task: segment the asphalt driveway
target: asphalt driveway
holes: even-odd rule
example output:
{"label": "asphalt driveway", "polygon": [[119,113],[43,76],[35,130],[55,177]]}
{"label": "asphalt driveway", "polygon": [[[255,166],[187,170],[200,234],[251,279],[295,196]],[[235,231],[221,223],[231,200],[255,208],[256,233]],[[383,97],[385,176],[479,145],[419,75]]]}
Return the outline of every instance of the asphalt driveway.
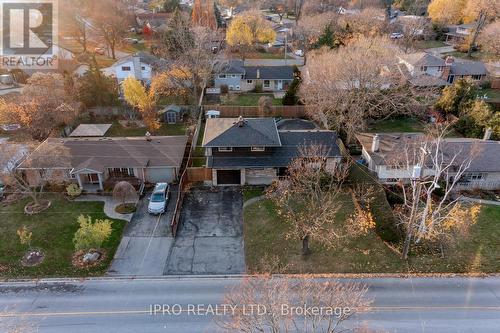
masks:
{"label": "asphalt driveway", "polygon": [[170,231],[170,224],[175,207],[176,188],[172,187],[169,201],[166,212],[159,216],[155,215],[151,215],[147,212],[148,200],[149,194],[139,201],[137,209],[132,219],[126,226],[125,231],[110,268],[107,275],[140,276],[162,276],[174,241]]}
{"label": "asphalt driveway", "polygon": [[206,188],[194,188],[184,199],[179,228],[164,274],[168,275],[183,274],[240,274],[245,272],[245,266],[243,240],[243,224],[242,213],[243,199],[240,187],[220,188],[213,190]]}

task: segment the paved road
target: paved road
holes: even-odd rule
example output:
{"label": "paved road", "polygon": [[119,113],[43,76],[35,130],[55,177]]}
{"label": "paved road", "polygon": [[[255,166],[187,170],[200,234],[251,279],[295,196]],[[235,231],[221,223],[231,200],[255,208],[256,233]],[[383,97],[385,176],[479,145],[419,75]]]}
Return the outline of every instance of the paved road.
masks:
{"label": "paved road", "polygon": [[[179,304],[186,308],[188,304],[221,304],[225,291],[239,282],[239,278],[187,278],[133,279],[114,280],[110,279],[68,282],[12,283],[0,283],[0,332],[3,325],[33,324],[42,332],[59,333],[130,332],[214,332],[216,328],[212,316],[200,316],[183,312],[179,315],[150,315],[150,304]],[[355,319],[359,321],[367,321],[370,328],[383,329],[389,332],[473,332],[497,332],[500,325],[500,277],[483,279],[473,278],[364,279],[360,281],[369,285],[369,295],[375,299],[372,312]]]}
{"label": "paved road", "polygon": [[173,186],[170,195],[170,199],[165,213],[159,216],[150,215],[147,211],[148,201],[149,194],[138,203],[137,209],[131,221],[127,224],[121,241],[107,275],[146,276],[162,276],[174,241],[171,235],[170,226],[175,207],[177,192],[177,187]]}

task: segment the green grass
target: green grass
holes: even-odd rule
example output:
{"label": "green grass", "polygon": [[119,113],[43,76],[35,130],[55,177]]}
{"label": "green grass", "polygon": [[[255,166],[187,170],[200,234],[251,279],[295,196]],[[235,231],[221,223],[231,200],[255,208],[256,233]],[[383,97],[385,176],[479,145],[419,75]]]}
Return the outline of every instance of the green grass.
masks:
{"label": "green grass", "polygon": [[282,106],[282,99],[278,99],[274,98],[272,94],[255,94],[249,93],[247,94],[233,94],[228,97],[223,103],[223,105],[234,106],[258,106],[258,102],[260,97],[265,96],[271,97],[273,100],[273,106]]}
{"label": "green grass", "polygon": [[411,118],[406,118],[402,119],[390,119],[379,121],[369,127],[369,132],[389,133],[392,132],[420,132],[424,130],[425,124],[418,120]]}
{"label": "green grass", "polygon": [[[500,207],[485,206],[482,210],[479,221],[472,229],[470,237],[455,248],[446,251],[444,260],[440,255],[424,255],[412,256],[408,263],[401,260],[399,255],[393,251],[373,232],[364,237],[342,241],[332,250],[325,249],[313,241],[311,243],[312,254],[305,258],[301,254],[301,244],[299,240],[285,238],[289,226],[278,217],[274,204],[268,200],[263,200],[251,205],[244,210],[244,238],[246,262],[249,272],[258,272],[261,258],[268,256],[277,255],[281,263],[288,265],[286,273],[403,273],[410,272],[435,273],[500,272],[500,263],[498,249],[498,240],[500,236],[500,229],[497,224],[500,219]],[[346,198],[342,202],[342,209],[336,217],[343,220],[354,208],[352,202]]]}
{"label": "green grass", "polygon": [[[106,134],[106,136],[111,137],[125,137],[144,136],[147,131],[146,127],[136,127],[126,128],[122,126],[119,122],[114,122],[111,127]],[[179,123],[175,124],[162,124],[159,130],[154,135],[161,136],[167,136],[184,135],[186,132],[186,127],[184,123]]]}
{"label": "green grass", "polygon": [[484,89],[480,90],[478,95],[482,97],[482,96],[486,95],[489,99],[500,99],[500,90],[496,89]]}
{"label": "green grass", "polygon": [[[52,205],[48,210],[33,216],[24,215],[23,207],[29,200],[24,200],[16,204],[0,208],[0,278],[32,278],[69,276],[73,277],[96,276],[103,275],[110,263],[121,238],[122,232],[126,222],[118,220],[111,220],[113,231],[111,237],[103,244],[103,248],[107,250],[107,256],[105,261],[95,267],[83,269],[73,267],[71,261],[74,252],[73,237],[78,228],[76,219],[81,213],[99,219],[107,219],[103,212],[103,202],[70,202],[61,197],[51,196]],[[42,249],[45,255],[43,263],[35,267],[23,267],[19,262],[28,248],[20,243],[16,231],[24,225],[25,225],[33,232],[32,247]]]}
{"label": "green grass", "polygon": [[202,147],[203,137],[205,129],[205,122],[202,122],[201,125],[200,131],[196,145],[195,149],[192,156],[192,166],[195,167],[204,167],[206,164],[206,159],[204,151],[204,148]]}
{"label": "green grass", "polygon": [[415,46],[417,49],[421,49],[423,50],[431,48],[435,48],[449,46],[442,41],[436,40],[419,40],[421,41],[416,41]]}
{"label": "green grass", "polygon": [[244,202],[255,197],[258,197],[264,194],[264,188],[262,187],[251,186],[247,186],[243,188],[243,200]]}

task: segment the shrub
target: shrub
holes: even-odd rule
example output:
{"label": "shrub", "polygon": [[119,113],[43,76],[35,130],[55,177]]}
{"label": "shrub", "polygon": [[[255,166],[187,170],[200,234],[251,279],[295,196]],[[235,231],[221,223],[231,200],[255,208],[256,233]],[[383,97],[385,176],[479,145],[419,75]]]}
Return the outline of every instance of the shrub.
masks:
{"label": "shrub", "polygon": [[82,189],[76,184],[71,184],[66,187],[66,189],[67,195],[73,198],[80,196],[82,192]]}
{"label": "shrub", "polygon": [[262,83],[256,83],[255,85],[254,92],[257,93],[261,93],[263,92],[263,88]]}
{"label": "shrub", "polygon": [[229,88],[228,85],[223,84],[223,85],[220,86],[221,95],[222,94],[227,94],[229,92]]}
{"label": "shrub", "polygon": [[24,224],[21,228],[17,230],[17,234],[19,237],[20,243],[23,245],[28,245],[28,248],[31,248],[32,233]]}
{"label": "shrub", "polygon": [[77,220],[80,226],[74,236],[73,241],[76,250],[85,250],[96,249],[101,247],[104,241],[108,239],[111,234],[112,230],[112,222],[108,220],[97,220],[94,222],[92,222],[92,218],[89,216],[80,215]]}

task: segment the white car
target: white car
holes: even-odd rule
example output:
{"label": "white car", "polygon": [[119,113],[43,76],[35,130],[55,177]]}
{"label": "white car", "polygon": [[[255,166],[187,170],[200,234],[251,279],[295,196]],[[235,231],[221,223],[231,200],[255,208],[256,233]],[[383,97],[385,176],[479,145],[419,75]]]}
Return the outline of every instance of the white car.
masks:
{"label": "white car", "polygon": [[166,183],[157,183],[150,198],[149,197],[148,212],[151,214],[162,214],[165,212],[166,208],[169,198],[169,185]]}
{"label": "white car", "polygon": [[299,49],[294,51],[294,55],[301,57],[305,56],[304,55],[304,51]]}
{"label": "white car", "polygon": [[392,33],[390,36],[391,39],[400,39],[404,37],[405,36],[401,33]]}

